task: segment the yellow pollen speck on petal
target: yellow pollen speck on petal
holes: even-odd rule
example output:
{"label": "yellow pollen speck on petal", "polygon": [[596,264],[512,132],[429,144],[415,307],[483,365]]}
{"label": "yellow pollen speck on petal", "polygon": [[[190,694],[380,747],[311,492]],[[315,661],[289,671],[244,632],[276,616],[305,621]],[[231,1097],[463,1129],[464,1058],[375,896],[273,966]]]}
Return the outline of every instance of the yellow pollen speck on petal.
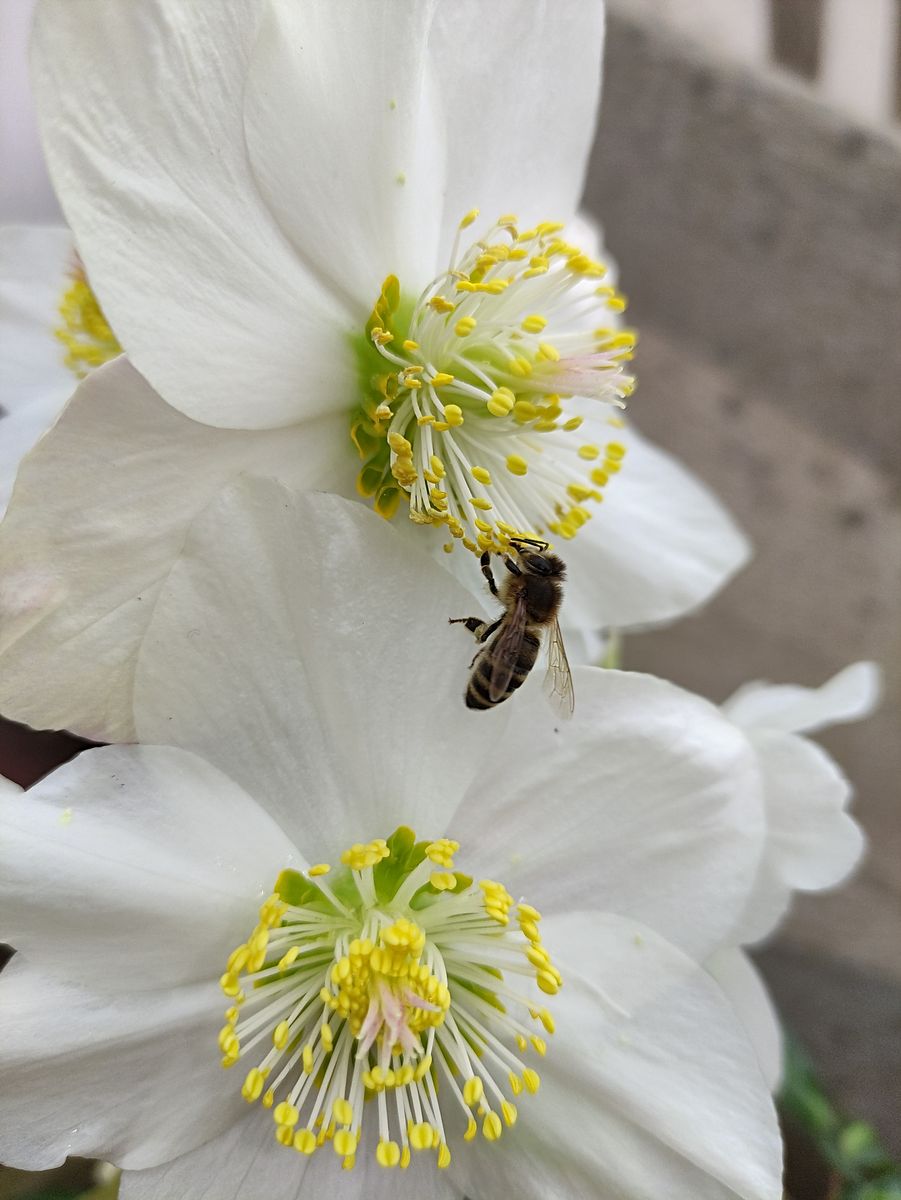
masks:
{"label": "yellow pollen speck on petal", "polygon": [[396,183],[402,186],[406,183],[406,173],[400,170],[395,177]]}
{"label": "yellow pollen speck on petal", "polygon": [[454,327],[454,331],[457,336],[463,338],[469,336],[475,329],[477,325],[476,319],[471,316],[466,316],[457,321]]}
{"label": "yellow pollen speck on petal", "polygon": [[491,476],[487,469],[479,466],[475,466],[471,468],[471,475],[479,482],[486,486],[490,486],[491,482]]}
{"label": "yellow pollen speck on petal", "polygon": [[517,476],[525,476],[528,471],[528,463],[524,458],[515,454],[507,456],[506,463],[506,467],[508,471]]}

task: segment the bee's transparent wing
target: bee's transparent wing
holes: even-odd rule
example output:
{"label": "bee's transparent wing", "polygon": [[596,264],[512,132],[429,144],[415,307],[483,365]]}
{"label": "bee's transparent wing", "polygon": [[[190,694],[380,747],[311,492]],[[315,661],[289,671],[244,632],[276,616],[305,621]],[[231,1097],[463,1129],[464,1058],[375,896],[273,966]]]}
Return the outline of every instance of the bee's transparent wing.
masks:
{"label": "bee's transparent wing", "polygon": [[501,629],[487,650],[490,664],[489,685],[489,697],[492,702],[500,701],[506,694],[518,660],[522,646],[527,623],[524,597],[517,597],[512,610],[504,620]]}
{"label": "bee's transparent wing", "polygon": [[566,654],[559,622],[555,619],[549,633],[548,648],[548,665],[544,680],[544,691],[551,705],[557,714],[565,720],[573,716],[575,701],[572,674]]}

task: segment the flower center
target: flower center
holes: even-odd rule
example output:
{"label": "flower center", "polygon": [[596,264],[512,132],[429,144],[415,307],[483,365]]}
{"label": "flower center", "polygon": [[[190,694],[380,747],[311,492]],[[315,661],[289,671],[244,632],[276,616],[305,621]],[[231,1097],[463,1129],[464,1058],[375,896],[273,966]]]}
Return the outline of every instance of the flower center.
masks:
{"label": "flower center", "polygon": [[522,1060],[530,1050],[544,1056],[546,1044],[533,1025],[551,1034],[554,1023],[539,994],[555,995],[563,982],[541,941],[538,911],[513,899],[501,884],[486,879],[478,884],[454,869],[455,841],[417,842],[412,831],[402,826],[389,839],[351,846],[329,883],[330,866],[319,863],[304,874],[283,870],[251,936],[231,954],[220,985],[231,1002],[219,1039],[223,1067],[249,1063],[241,1090],[245,1099],[273,1110],[276,1141],[308,1156],[329,1142],[347,1169],[353,1166],[365,1119],[379,1126],[375,1157],[383,1167],[409,1166],[412,1151],[436,1150],[439,1168],[450,1163],[449,1131],[455,1124],[466,1142],[481,1132],[492,1143],[518,1118],[514,1097],[539,1090],[539,1074]]}
{"label": "flower center", "polygon": [[53,332],[65,348],[64,364],[81,380],[92,370],[121,354],[121,348],[107,321],[87,280],[81,262],[76,262],[70,273],[70,282],[63,293],[58,308],[61,323]]}
{"label": "flower center", "polygon": [[623,424],[614,414],[635,386],[623,367],[633,357],[635,334],[609,325],[626,303],[613,287],[600,282],[607,269],[560,236],[562,224],[547,222],[519,233],[514,216],[502,216],[486,236],[458,255],[460,235],[479,215],[474,209],[460,223],[449,270],[430,284],[414,304],[404,300],[397,278],[387,277],[367,326],[361,363],[366,395],[351,417],[351,436],[364,462],[356,484],[383,517],[393,517],[402,499],[409,503],[409,517],[419,524],[444,525],[451,536],[444,549],[451,552],[457,540],[474,553],[506,551],[512,537],[572,537],[591,515],[587,503],[600,501],[609,476],[619,470],[625,447],[615,440],[602,446],[578,434],[585,413],[565,411],[575,397],[602,402],[613,427]]}

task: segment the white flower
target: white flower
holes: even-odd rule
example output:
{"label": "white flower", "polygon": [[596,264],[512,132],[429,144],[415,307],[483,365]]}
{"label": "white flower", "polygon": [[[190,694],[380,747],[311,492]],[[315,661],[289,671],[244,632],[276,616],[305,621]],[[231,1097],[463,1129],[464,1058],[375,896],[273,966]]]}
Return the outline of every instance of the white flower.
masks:
{"label": "white flower", "polygon": [[[746,739],[711,706],[650,677],[578,668],[579,711],[558,731],[531,681],[505,710],[473,715],[462,703],[468,647],[445,618],[468,594],[361,507],[328,497],[298,497],[273,482],[245,481],[221,495],[195,524],[159,598],[137,671],[137,725],[143,740],[181,743],[90,750],[28,792],[3,799],[0,875],[4,937],[19,951],[0,979],[5,1018],[0,1060],[0,1158],[35,1170],[74,1154],[100,1155],[124,1166],[122,1199],[296,1200],[299,1196],[570,1197],[779,1198],[779,1153],[774,1113],[756,1063],[731,1011],[699,962],[728,940],[756,871],[763,833],[758,777]],[[427,844],[413,853],[399,825],[414,828]]]}
{"label": "white flower", "polygon": [[[106,738],[129,737],[130,678],[147,611],[191,520],[228,477],[243,469],[275,474],[297,487],[372,495],[379,512],[408,512],[401,526],[479,592],[482,578],[469,553],[443,554],[442,546],[496,547],[521,526],[565,542],[570,581],[563,627],[582,633],[672,618],[706,599],[745,560],[746,543],[708,491],[622,423],[613,402],[631,387],[624,373],[632,335],[615,327],[621,299],[601,276],[594,231],[575,216],[598,100],[603,6],[578,0],[555,6],[409,3],[223,3],[210,8],[160,0],[136,6],[100,2],[80,9],[51,1],[40,6],[34,59],[48,152],[67,214],[104,310],[129,356],[93,376],[76,394],[63,420],[26,468],[3,542],[2,575],[15,581],[26,571],[25,600],[7,584],[0,708],[33,723],[63,725]],[[35,565],[32,506],[38,499],[60,582],[41,599],[26,568]]]}
{"label": "white flower", "polygon": [[75,259],[70,235],[66,230],[52,227],[0,226],[0,516],[5,511],[19,462],[52,423],[70,395],[77,380],[65,365],[63,348],[53,336],[54,315],[66,289],[67,273]]}
{"label": "white flower", "polygon": [[[802,735],[868,716],[877,705],[881,688],[879,668],[870,662],[859,662],[844,669],[818,689],[755,682],[744,685],[722,706],[725,714],[745,733],[758,760],[764,787],[767,833],[761,868],[737,933],[741,944],[754,943],[772,932],[783,917],[794,891],[817,891],[839,885],[858,862],[864,847],[862,831],[846,810],[853,795],[851,785],[829,755]],[[706,965],[731,1001],[757,1051],[765,1076],[775,1091],[782,1072],[782,1039],[779,1024],[763,983],[750,960],[738,947],[720,949]]]}

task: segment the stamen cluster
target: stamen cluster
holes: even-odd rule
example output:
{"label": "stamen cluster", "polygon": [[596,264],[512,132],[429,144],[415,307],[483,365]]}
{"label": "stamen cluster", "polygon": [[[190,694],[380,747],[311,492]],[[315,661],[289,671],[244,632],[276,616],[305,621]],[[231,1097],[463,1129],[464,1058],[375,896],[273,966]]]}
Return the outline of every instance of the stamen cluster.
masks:
{"label": "stamen cluster", "polygon": [[65,349],[64,364],[81,380],[90,372],[120,354],[121,348],[107,321],[87,280],[79,261],[71,271],[71,281],[61,297],[58,309],[61,323],[53,332]]}
{"label": "stamen cluster", "polygon": [[[607,269],[561,236],[562,224],[547,221],[520,233],[513,215],[503,215],[485,236],[458,257],[459,233],[478,218],[474,209],[461,222],[448,271],[432,282],[412,306],[403,300],[397,277],[387,277],[365,332],[379,359],[366,358],[368,396],[352,418],[351,435],[364,461],[357,487],[384,517],[392,517],[405,499],[412,521],[446,527],[451,536],[446,551],[458,541],[474,553],[506,551],[514,537],[572,537],[592,514],[586,502],[601,500],[604,486],[619,469],[625,448],[615,439],[604,446],[575,437],[584,417],[565,414],[566,402],[576,396],[594,399],[616,411],[635,387],[624,368],[636,344],[633,332],[610,328],[610,314],[624,310],[626,300],[602,280]],[[558,453],[545,454],[551,434]],[[613,414],[608,419],[615,428],[622,422]]]}
{"label": "stamen cluster", "polygon": [[[220,984],[231,1002],[219,1039],[223,1067],[248,1063],[241,1090],[245,1099],[273,1111],[276,1141],[308,1156],[329,1142],[345,1168],[352,1168],[363,1131],[364,1103],[379,1127],[374,1156],[383,1167],[408,1166],[413,1151],[435,1151],[439,1168],[450,1164],[449,1131],[454,1120],[465,1119],[464,1141],[481,1134],[493,1143],[518,1119],[514,1097],[539,1090],[539,1075],[521,1059],[530,1050],[544,1056],[547,1042],[528,1025],[536,1021],[545,1033],[553,1033],[553,1017],[537,1001],[537,993],[555,994],[563,982],[540,938],[538,911],[513,899],[501,884],[487,879],[477,885],[453,868],[458,844],[447,838],[421,843],[403,826],[391,838],[356,844],[342,854],[342,869],[332,874],[329,864],[282,872],[249,938],[232,952]],[[507,976],[522,978],[519,988],[511,986]]]}

